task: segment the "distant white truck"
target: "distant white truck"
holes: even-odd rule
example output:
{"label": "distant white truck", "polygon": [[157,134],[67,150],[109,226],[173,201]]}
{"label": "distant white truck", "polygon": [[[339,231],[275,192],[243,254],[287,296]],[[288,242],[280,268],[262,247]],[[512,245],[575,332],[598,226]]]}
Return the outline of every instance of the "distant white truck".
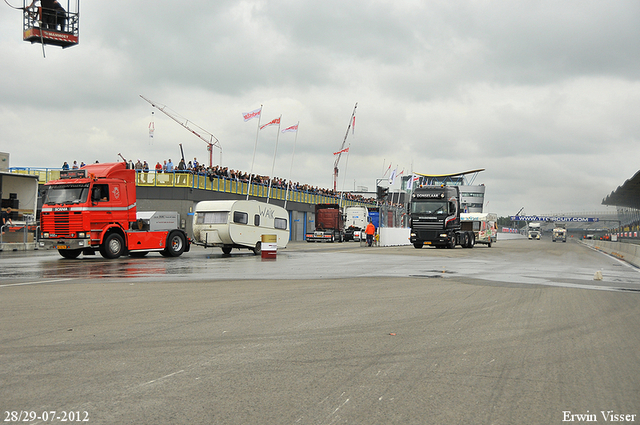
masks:
{"label": "distant white truck", "polygon": [[462,230],[473,231],[475,235],[475,244],[485,244],[491,247],[497,240],[497,214],[493,213],[461,213],[460,218]]}
{"label": "distant white truck", "polygon": [[364,238],[363,234],[368,222],[368,208],[363,206],[350,206],[345,208],[345,220],[344,224],[345,230],[345,241],[359,241]]}
{"label": "distant white truck", "polygon": [[559,241],[566,242],[566,236],[567,230],[563,227],[558,226],[553,229],[552,234],[552,241],[554,242]]}
{"label": "distant white truck", "polygon": [[528,228],[528,233],[527,235],[529,240],[540,240],[541,238],[541,224],[539,223],[529,223]]}

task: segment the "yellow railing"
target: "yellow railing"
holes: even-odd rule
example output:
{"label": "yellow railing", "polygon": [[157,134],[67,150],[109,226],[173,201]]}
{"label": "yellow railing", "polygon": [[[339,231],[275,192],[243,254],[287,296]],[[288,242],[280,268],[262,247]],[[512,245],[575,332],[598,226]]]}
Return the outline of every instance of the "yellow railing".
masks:
{"label": "yellow railing", "polygon": [[[217,177],[210,177],[205,175],[179,172],[167,173],[149,171],[149,172],[136,172],[136,185],[142,187],[178,187],[191,188],[236,194],[246,195],[248,190],[248,183],[244,182]],[[289,202],[295,202],[311,204],[332,203],[338,203],[340,199],[335,197],[294,190],[290,190],[287,197],[286,189],[272,187],[270,194],[268,186],[252,183],[250,196],[266,198],[268,196],[272,199],[282,200],[286,197]],[[60,169],[18,168],[11,168],[9,172],[19,174],[37,175],[39,182],[43,184],[51,180],[57,180],[60,176]],[[376,205],[370,202],[343,199],[341,203],[344,207],[349,206],[362,205],[371,207]]]}

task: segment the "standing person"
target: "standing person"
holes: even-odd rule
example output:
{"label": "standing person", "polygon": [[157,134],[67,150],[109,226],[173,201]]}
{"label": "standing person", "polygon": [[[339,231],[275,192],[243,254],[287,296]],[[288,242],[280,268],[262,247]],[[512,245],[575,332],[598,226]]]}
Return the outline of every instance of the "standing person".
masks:
{"label": "standing person", "polygon": [[170,173],[174,171],[174,165],[171,159],[169,159],[166,166],[166,171]]}
{"label": "standing person", "polygon": [[155,166],[156,173],[161,173],[163,169],[163,167],[160,163],[159,160]]}
{"label": "standing person", "polygon": [[0,217],[0,227],[2,227],[2,232],[4,235],[4,226],[6,225],[13,224],[10,216],[12,208],[8,207],[7,209],[6,207],[6,211],[2,212]]}
{"label": "standing person", "polygon": [[375,233],[375,227],[371,221],[370,220],[365,230],[366,236],[366,241],[368,246],[371,247],[373,241],[373,237]]}
{"label": "standing person", "polygon": [[[64,32],[67,18],[66,11],[57,0],[40,0],[42,11],[42,21],[45,28],[57,31],[58,29],[58,24],[60,27],[60,31]],[[37,1],[35,0],[25,9],[31,9]]]}
{"label": "standing person", "polygon": [[62,170],[69,170],[69,168],[70,168],[68,163],[65,161],[62,166]]}

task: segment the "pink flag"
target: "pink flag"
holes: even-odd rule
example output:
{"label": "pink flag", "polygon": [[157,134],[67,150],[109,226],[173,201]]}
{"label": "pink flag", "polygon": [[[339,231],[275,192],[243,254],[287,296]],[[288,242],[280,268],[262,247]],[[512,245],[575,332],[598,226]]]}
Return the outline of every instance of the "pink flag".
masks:
{"label": "pink flag", "polygon": [[383,177],[386,176],[386,175],[389,171],[390,170],[392,165],[391,166],[391,162],[388,168],[383,175]]}
{"label": "pink flag", "polygon": [[356,118],[354,114],[352,124],[352,135],[354,134],[355,130],[355,120]]}
{"label": "pink flag", "polygon": [[349,147],[346,148],[337,152],[334,152],[334,155],[337,155],[342,153],[349,152]]}
{"label": "pink flag", "polygon": [[266,127],[272,125],[279,125],[281,117],[279,117],[269,122],[268,123],[261,126],[260,129],[261,130]]}
{"label": "pink flag", "polygon": [[261,109],[263,108],[260,108],[253,111],[247,113],[243,113],[243,117],[245,122],[250,120],[261,115]]}
{"label": "pink flag", "polygon": [[419,176],[412,175],[409,180],[407,185],[407,189],[410,190],[412,190],[414,185],[414,183],[419,181]]}
{"label": "pink flag", "polygon": [[299,123],[295,125],[291,126],[286,128],[281,131],[282,133],[287,132],[297,132]]}

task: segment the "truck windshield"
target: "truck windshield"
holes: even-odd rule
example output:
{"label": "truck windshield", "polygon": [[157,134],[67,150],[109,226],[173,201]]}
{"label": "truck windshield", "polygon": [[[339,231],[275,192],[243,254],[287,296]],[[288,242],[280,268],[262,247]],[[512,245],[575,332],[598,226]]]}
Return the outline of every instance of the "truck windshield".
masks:
{"label": "truck windshield", "polygon": [[439,200],[435,201],[416,201],[412,202],[411,207],[411,213],[425,214],[438,215],[443,214],[447,214],[447,202]]}
{"label": "truck windshield", "polygon": [[72,204],[85,203],[87,200],[89,192],[89,184],[75,184],[73,185],[61,185],[49,186],[46,193],[44,204],[49,205]]}

